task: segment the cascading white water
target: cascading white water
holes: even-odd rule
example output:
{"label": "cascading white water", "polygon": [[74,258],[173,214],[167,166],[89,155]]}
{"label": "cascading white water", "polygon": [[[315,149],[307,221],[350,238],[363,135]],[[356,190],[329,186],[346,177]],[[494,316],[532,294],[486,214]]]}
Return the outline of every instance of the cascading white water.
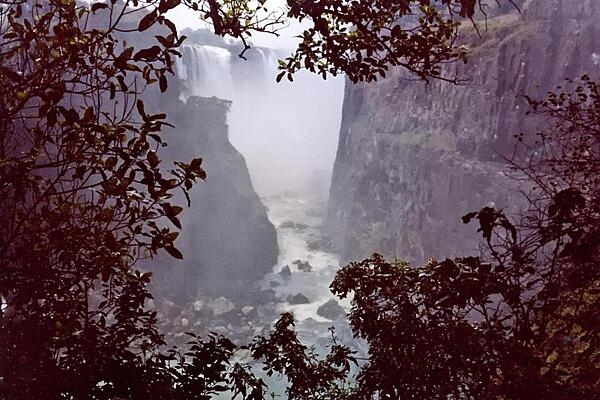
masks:
{"label": "cascading white water", "polygon": [[178,77],[185,83],[185,91],[181,94],[184,99],[190,96],[210,97],[215,96],[221,98],[228,99],[232,97],[233,93],[233,86],[231,70],[231,53],[226,49],[214,46],[204,45],[192,44],[190,45],[183,45],[181,49],[183,56],[181,59],[177,59],[176,66]]}
{"label": "cascading white water", "polygon": [[185,89],[182,95],[183,100],[193,95],[209,97],[214,96],[232,101],[229,117],[230,139],[233,144],[245,157],[256,190],[262,197],[284,191],[309,191],[325,195],[327,190],[336,150],[343,94],[343,77],[326,81],[312,74],[300,73],[295,76],[295,81],[276,83],[277,60],[285,55],[275,50],[266,48],[254,48],[246,53],[248,61],[242,60],[225,48],[205,45],[191,44],[182,46],[183,58],[176,63],[178,77],[184,81]]}

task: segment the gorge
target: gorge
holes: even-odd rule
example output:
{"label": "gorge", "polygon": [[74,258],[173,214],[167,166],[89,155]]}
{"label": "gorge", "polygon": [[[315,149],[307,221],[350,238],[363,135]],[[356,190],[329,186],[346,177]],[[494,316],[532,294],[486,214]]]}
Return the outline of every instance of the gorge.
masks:
{"label": "gorge", "polygon": [[[600,398],[600,49],[600,0],[326,0],[143,0],[27,0],[0,2],[0,270],[0,399],[190,400],[195,399],[423,399],[584,400]],[[172,11],[198,21],[186,26]]]}
{"label": "gorge", "polygon": [[[236,57],[240,48],[200,31],[185,31],[190,38],[177,65],[179,99],[172,99],[169,111],[184,131],[185,140],[174,152],[179,153],[192,149],[204,156],[209,177],[196,192],[193,209],[187,211],[183,250],[190,255],[185,267],[169,274],[169,279],[158,283],[170,292],[184,289],[188,303],[200,294],[241,300],[239,307],[263,303],[286,304],[289,287],[301,293],[298,283],[280,288],[279,270],[295,260],[308,260],[329,277],[318,282],[325,289],[338,265],[378,252],[419,263],[429,258],[475,254],[480,238],[474,226],[462,225],[460,216],[488,205],[517,211],[521,195],[513,189],[505,158],[510,158],[516,133],[535,130],[539,121],[525,114],[527,107],[524,95],[542,95],[566,78],[597,70],[600,50],[594,46],[600,35],[593,22],[599,12],[593,0],[572,8],[566,0],[554,0],[550,3],[524,1],[521,13],[506,8],[489,18],[480,36],[466,23],[461,39],[471,50],[470,62],[455,69],[466,81],[458,86],[443,81],[415,82],[404,72],[393,68],[387,78],[373,84],[345,84],[338,144],[336,139],[342,80],[322,87],[316,77],[300,76],[298,82],[275,84],[276,59],[285,56],[283,51],[257,47],[250,52],[247,62]],[[302,208],[325,216],[319,237],[320,220],[310,216],[282,217],[280,212],[303,202]],[[305,254],[287,248],[277,259],[278,248],[282,250],[291,231],[299,236],[292,248],[304,248]],[[320,294],[305,318],[318,319],[314,310],[329,298]],[[306,248],[307,243],[318,249],[330,249],[335,254],[318,254]],[[310,238],[303,235],[301,226],[309,220]],[[278,227],[279,247],[272,222],[289,226]],[[301,282],[309,273],[295,270]],[[556,63],[538,63],[549,55]],[[272,316],[283,308],[271,305]],[[334,166],[328,198],[329,173]],[[265,276],[262,284],[249,285]],[[337,145],[337,155],[333,163],[333,148]],[[206,98],[213,96],[231,101]]]}
{"label": "gorge", "polygon": [[[600,0],[324,0],[143,0],[0,0],[0,321],[0,399],[190,400],[195,399],[430,399],[577,400],[600,399],[600,39]],[[176,19],[176,10],[198,20],[194,28]]]}
{"label": "gorge", "polygon": [[[239,47],[198,31],[184,31],[189,38],[182,48],[183,57],[176,64],[177,81],[170,86],[166,104],[163,96],[152,105],[167,112],[176,127],[168,131],[166,154],[169,160],[183,159],[201,155],[208,178],[192,190],[192,207],[182,212],[183,230],[178,245],[184,255],[184,261],[172,263],[166,256],[157,260],[166,264],[155,268],[154,286],[157,293],[156,305],[168,336],[180,335],[191,327],[200,332],[219,331],[227,336],[245,340],[259,333],[268,331],[271,323],[282,311],[294,311],[304,329],[314,332],[325,343],[329,324],[346,325],[340,317],[344,313],[327,288],[338,268],[337,258],[320,247],[320,227],[323,217],[336,144],[341,108],[343,78],[325,82],[309,74],[300,74],[293,83],[275,83],[277,58],[282,57],[283,51],[258,47],[247,53],[247,60],[238,59]],[[316,310],[329,301],[331,318],[322,318]]]}

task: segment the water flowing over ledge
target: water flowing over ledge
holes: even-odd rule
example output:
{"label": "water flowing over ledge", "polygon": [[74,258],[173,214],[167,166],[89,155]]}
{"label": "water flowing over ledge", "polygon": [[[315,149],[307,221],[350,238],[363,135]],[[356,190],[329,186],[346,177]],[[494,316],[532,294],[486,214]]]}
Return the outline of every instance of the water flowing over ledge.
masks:
{"label": "water flowing over ledge", "polygon": [[246,159],[255,189],[263,197],[287,190],[301,190],[325,195],[328,190],[336,148],[341,115],[344,81],[342,77],[325,81],[318,77],[308,73],[296,75],[294,82],[276,82],[277,60],[285,57],[286,53],[275,49],[255,47],[246,53],[247,60],[239,59],[237,46],[224,43],[220,46],[212,44],[191,43],[183,45],[181,49],[183,57],[176,61],[176,73],[182,83],[181,99],[185,101],[193,96],[206,97],[216,97],[232,101],[228,119],[230,140]]}

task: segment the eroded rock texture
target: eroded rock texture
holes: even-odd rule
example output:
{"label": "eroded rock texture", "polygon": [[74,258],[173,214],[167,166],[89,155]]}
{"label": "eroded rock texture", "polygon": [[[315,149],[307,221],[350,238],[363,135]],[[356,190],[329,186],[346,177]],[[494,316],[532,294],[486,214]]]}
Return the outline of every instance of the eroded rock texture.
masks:
{"label": "eroded rock texture", "polygon": [[540,121],[525,115],[526,108],[525,94],[541,97],[564,81],[565,77],[578,77],[585,73],[595,76],[600,70],[600,31],[596,23],[600,15],[600,1],[532,0],[525,3],[522,14],[513,13],[490,19],[480,38],[465,25],[463,39],[471,49],[472,56],[469,64],[449,67],[445,70],[448,75],[456,71],[469,81],[460,86],[434,80],[427,85],[397,70],[391,72],[388,78],[375,84],[346,85],[342,124],[330,195],[330,201],[324,231],[344,260],[359,259],[375,251],[419,262],[431,256],[440,257],[473,253],[479,243],[475,225],[463,226],[460,216],[492,203],[497,207],[513,207],[519,196],[511,189],[502,155],[510,155],[514,147],[513,135],[534,130]]}

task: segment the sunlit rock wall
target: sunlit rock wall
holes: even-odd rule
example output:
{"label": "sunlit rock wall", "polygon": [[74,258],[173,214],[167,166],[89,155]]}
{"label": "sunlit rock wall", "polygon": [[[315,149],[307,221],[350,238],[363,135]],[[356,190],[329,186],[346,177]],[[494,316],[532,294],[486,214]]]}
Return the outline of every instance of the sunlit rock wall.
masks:
{"label": "sunlit rock wall", "polygon": [[446,68],[447,75],[456,72],[469,80],[460,86],[438,81],[425,84],[399,70],[392,71],[388,78],[374,84],[346,85],[342,122],[324,231],[344,260],[358,259],[376,251],[418,262],[428,258],[473,253],[479,243],[475,225],[463,226],[460,216],[492,203],[498,208],[512,208],[519,198],[504,175],[506,170],[502,155],[509,155],[514,147],[514,134],[533,130],[539,121],[526,114],[525,94],[541,97],[564,81],[564,77],[577,77],[585,73],[595,76],[600,72],[600,1],[532,0],[526,3],[521,14],[512,13],[488,20],[487,31],[482,25],[482,37],[478,37],[467,24],[462,31],[463,41],[472,49],[470,63]]}

